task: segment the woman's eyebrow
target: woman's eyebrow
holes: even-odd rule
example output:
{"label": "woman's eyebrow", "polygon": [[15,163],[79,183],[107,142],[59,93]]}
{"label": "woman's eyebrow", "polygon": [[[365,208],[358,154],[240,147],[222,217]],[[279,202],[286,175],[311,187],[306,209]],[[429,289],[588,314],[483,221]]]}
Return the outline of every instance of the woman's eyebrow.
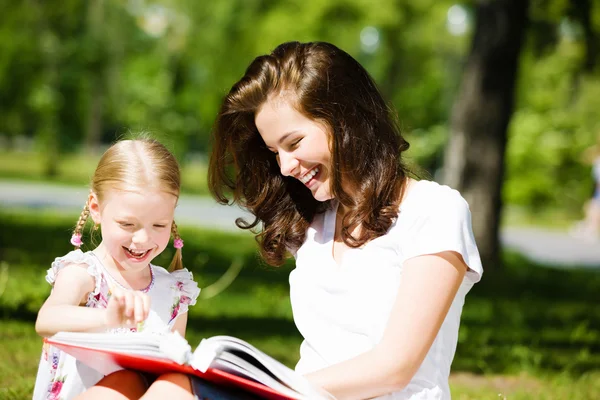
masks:
{"label": "woman's eyebrow", "polygon": [[294,130],[290,131],[281,136],[279,140],[278,139],[278,144],[282,144],[289,136],[295,133],[297,133],[300,131],[298,130]]}

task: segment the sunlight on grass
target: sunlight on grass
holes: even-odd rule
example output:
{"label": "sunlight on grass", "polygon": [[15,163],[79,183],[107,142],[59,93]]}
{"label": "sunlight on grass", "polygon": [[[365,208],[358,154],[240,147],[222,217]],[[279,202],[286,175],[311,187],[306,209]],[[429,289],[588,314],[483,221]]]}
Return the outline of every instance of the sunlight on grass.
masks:
{"label": "sunlight on grass", "polygon": [[[45,161],[43,155],[35,152],[14,152],[0,151],[0,178],[64,184],[78,186],[88,186],[101,154],[69,154],[61,155],[58,165],[56,176],[46,176],[45,171]],[[198,160],[182,163],[182,193],[204,195],[208,195],[206,176],[207,167],[204,161]]]}
{"label": "sunlight on grass", "polygon": [[529,400],[534,399],[557,400],[563,399],[576,400],[590,400],[600,398],[600,371],[588,373],[575,377],[564,374],[546,374],[536,377],[528,374],[510,375],[479,375],[464,373],[455,373],[450,376],[450,383],[453,400]]}
{"label": "sunlight on grass", "polygon": [[553,230],[565,231],[572,227],[576,221],[582,218],[581,213],[575,213],[560,209],[528,210],[524,208],[505,204],[503,208],[502,223],[500,224],[504,227],[527,227],[531,226],[547,228]]}

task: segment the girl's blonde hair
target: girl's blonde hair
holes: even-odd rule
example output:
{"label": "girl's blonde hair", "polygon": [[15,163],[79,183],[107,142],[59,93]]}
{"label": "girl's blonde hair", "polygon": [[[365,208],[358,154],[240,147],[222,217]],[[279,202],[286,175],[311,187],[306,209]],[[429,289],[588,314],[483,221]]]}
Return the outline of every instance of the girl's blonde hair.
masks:
{"label": "girl's blonde hair", "polygon": [[[146,138],[119,141],[111,146],[103,155],[98,164],[91,181],[91,191],[96,194],[98,201],[102,202],[108,191],[117,190],[126,191],[156,189],[172,194],[178,198],[180,193],[180,170],[178,162],[172,153],[162,144],[154,139]],[[89,215],[89,200],[85,205],[73,232],[74,237],[81,238],[82,233]],[[170,271],[183,269],[181,248],[177,248],[174,257],[169,266]],[[173,220],[171,231],[172,236],[174,240],[180,239],[176,223]],[[76,249],[81,246],[74,243]]]}

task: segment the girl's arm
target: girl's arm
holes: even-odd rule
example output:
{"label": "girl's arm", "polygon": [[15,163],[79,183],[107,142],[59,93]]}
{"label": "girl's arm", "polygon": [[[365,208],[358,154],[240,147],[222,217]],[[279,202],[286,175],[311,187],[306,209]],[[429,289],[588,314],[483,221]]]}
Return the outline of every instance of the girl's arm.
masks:
{"label": "girl's arm", "polygon": [[44,337],[48,337],[60,331],[89,331],[101,328],[104,323],[104,310],[83,307],[79,305],[84,301],[87,294],[94,290],[94,279],[87,271],[87,265],[71,264],[63,268],[57,276],[52,292],[39,311],[35,327],[37,333]]}
{"label": "girl's arm", "polygon": [[464,277],[467,267],[459,253],[447,251],[431,255],[419,256],[408,260],[404,263],[402,277],[397,297],[394,305],[381,342],[371,350],[346,361],[331,366],[307,375],[308,380],[315,385],[321,387],[339,399],[362,399],[375,397],[403,389],[410,381],[420,366],[433,343]]}
{"label": "girl's arm", "polygon": [[85,307],[80,305],[86,300],[88,294],[94,290],[95,284],[94,278],[87,271],[88,265],[72,264],[62,268],[55,281],[52,292],[39,311],[35,327],[38,334],[45,338],[61,331],[80,332],[104,330],[108,328],[123,326],[135,326],[135,323],[145,320],[149,311],[149,296],[139,292],[124,292],[116,291],[112,293],[106,309]]}
{"label": "girl's arm", "polygon": [[188,316],[188,312],[185,312],[185,313],[178,315],[176,320],[172,329],[173,332],[177,332],[183,337],[185,337],[185,335],[187,324]]}

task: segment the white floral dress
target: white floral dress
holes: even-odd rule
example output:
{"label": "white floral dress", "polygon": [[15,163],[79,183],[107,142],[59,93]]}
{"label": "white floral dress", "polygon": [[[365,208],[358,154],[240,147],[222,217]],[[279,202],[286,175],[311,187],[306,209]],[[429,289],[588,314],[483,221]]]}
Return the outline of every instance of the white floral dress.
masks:
{"label": "white floral dress", "polygon": [[[178,315],[188,312],[188,306],[195,304],[200,290],[194,280],[191,272],[186,269],[178,270],[171,273],[161,267],[150,265],[151,275],[151,283],[143,291],[151,297],[151,309],[148,317],[143,323],[132,329],[120,328],[109,332],[121,332],[125,330],[135,332],[164,332],[172,328]],[[79,362],[71,356],[49,345],[44,344],[39,366],[33,397],[34,400],[69,400],[81,393],[98,382],[104,375]],[[46,279],[52,286],[61,269],[70,264],[82,264],[88,266],[87,270],[95,279],[95,288],[88,296],[85,307],[106,308],[113,287],[125,288],[112,277],[93,253],[75,250],[62,257],[56,258],[47,273]]]}

